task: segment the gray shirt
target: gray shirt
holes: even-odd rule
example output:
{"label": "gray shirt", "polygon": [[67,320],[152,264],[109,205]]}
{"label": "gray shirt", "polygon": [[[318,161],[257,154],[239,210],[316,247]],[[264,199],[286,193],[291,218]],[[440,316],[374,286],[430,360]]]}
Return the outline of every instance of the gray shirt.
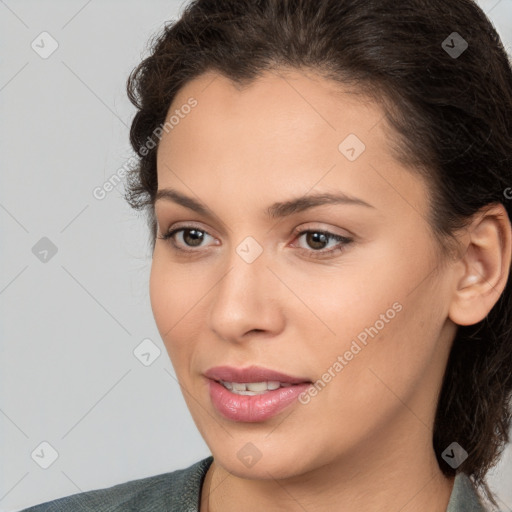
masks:
{"label": "gray shirt", "polygon": [[[107,488],[88,491],[61,498],[25,509],[21,512],[90,512],[94,511],[109,512],[198,512],[202,485],[206,473],[213,460],[211,456],[192,465],[188,468],[118,484]],[[448,507],[446,512],[486,512],[470,480],[466,475],[459,473],[456,477]]]}

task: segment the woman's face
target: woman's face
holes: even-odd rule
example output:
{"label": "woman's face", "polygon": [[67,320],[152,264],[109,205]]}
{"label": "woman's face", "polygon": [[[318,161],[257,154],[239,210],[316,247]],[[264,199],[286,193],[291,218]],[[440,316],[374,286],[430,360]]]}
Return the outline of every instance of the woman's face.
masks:
{"label": "woman's face", "polygon": [[[158,189],[163,192],[155,204],[159,237],[180,228],[170,239],[156,239],[150,282],[151,308],[195,422],[218,463],[235,475],[251,478],[285,478],[331,464],[369,465],[431,448],[432,426],[442,376],[456,326],[448,317],[450,293],[450,266],[442,266],[427,221],[427,184],[392,157],[383,111],[373,102],[313,75],[292,72],[280,75],[270,73],[240,92],[221,75],[207,74],[187,84],[176,97],[166,117],[172,127],[163,133],[158,150]],[[242,383],[271,382],[270,386],[224,386],[219,380]],[[255,366],[284,375],[242,371]],[[351,198],[324,202],[327,194]],[[191,201],[173,200],[171,190]],[[201,204],[204,211],[194,208],[192,202]]]}

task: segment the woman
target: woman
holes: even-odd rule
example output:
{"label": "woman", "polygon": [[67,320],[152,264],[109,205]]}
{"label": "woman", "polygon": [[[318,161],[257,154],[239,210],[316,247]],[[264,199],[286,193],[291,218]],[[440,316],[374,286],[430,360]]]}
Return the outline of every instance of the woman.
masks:
{"label": "woman", "polygon": [[195,423],[213,454],[189,468],[63,498],[26,510],[264,511],[484,511],[483,498],[497,505],[484,479],[508,439],[512,377],[511,293],[512,71],[501,41],[484,13],[471,0],[409,0],[399,4],[392,0],[196,0],[155,39],[151,53],[128,78],[128,94],[138,110],[130,131],[131,144],[140,158],[130,175],[126,197],[132,207],[147,211],[153,255],[149,292],[154,316]]}

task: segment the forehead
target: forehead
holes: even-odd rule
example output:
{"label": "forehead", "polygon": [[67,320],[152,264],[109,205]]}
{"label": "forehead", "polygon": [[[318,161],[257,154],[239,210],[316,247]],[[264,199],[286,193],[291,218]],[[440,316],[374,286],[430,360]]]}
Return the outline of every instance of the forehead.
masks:
{"label": "forehead", "polygon": [[169,109],[168,117],[185,105],[191,98],[195,98],[198,104],[190,114],[206,131],[211,130],[212,125],[226,129],[240,129],[240,137],[249,132],[255,133],[260,137],[267,133],[270,139],[276,131],[280,133],[280,139],[285,143],[289,137],[312,137],[319,133],[340,136],[348,129],[358,130],[361,137],[384,118],[384,113],[378,104],[360,91],[354,91],[310,71],[283,70],[279,71],[267,71],[253,81],[242,86],[220,74],[208,72],[187,83],[177,94]]}
{"label": "forehead", "polygon": [[[167,113],[167,120],[172,120],[172,130],[164,134],[158,148],[158,158],[172,155],[176,163],[186,161],[191,165],[196,161],[207,161],[210,169],[227,165],[227,160],[235,158],[242,164],[248,165],[258,162],[267,164],[285,159],[288,164],[298,168],[304,159],[316,161],[319,167],[332,163],[339,155],[339,144],[350,134],[354,134],[367,146],[382,142],[377,140],[381,131],[377,125],[383,118],[383,113],[377,105],[364,96],[343,90],[341,86],[312,74],[295,71],[278,72],[268,71],[246,86],[240,87],[224,76],[211,72],[205,74],[189,82],[178,92]],[[196,103],[193,109],[187,106],[192,102]],[[373,131],[371,142],[368,136]],[[245,157],[240,161],[241,152]]]}
{"label": "forehead", "polygon": [[[180,119],[168,133],[164,133],[158,148],[157,161],[159,188],[167,186],[193,188],[202,193],[207,189],[220,197],[236,192],[242,201],[244,194],[254,197],[256,190],[271,199],[279,189],[290,195],[305,194],[314,187],[321,185],[325,188],[340,189],[349,194],[397,202],[400,189],[414,201],[410,187],[418,188],[418,208],[423,208],[422,199],[425,195],[417,178],[394,159],[389,145],[392,138],[381,106],[366,96],[310,73],[289,72],[267,72],[247,86],[240,87],[222,75],[210,72],[190,81],[179,91],[168,111],[167,120],[172,116]],[[191,109],[182,107],[192,100],[197,104]]]}

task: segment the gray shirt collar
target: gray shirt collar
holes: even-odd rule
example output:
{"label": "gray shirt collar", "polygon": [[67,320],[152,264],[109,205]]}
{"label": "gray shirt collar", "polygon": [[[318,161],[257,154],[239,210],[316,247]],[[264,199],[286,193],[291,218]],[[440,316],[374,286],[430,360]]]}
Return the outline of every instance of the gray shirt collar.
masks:
{"label": "gray shirt collar", "polygon": [[468,476],[463,473],[458,473],[455,478],[454,485],[447,510],[446,512],[485,512],[486,510],[471,481]]}

